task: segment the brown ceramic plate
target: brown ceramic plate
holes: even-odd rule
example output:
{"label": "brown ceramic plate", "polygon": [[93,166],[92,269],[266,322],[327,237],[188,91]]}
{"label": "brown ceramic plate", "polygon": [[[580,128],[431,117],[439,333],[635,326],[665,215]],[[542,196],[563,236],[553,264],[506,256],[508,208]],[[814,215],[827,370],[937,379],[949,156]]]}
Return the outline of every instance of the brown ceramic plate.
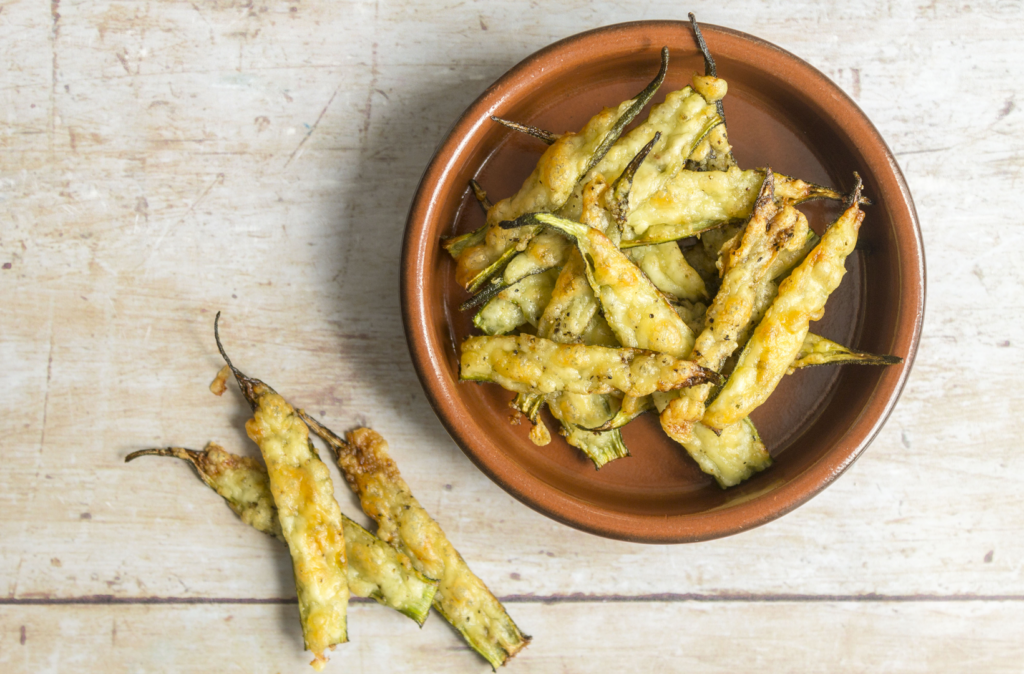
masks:
{"label": "brown ceramic plate", "polygon": [[[918,223],[908,188],[888,147],[856,104],[814,67],[765,41],[728,29],[705,25],[704,35],[730,90],[725,102],[730,138],[741,168],[769,166],[779,172],[848,191],[857,170],[865,181],[865,194],[873,200],[842,286],[829,300],[825,318],[812,326],[813,331],[862,350],[900,355],[905,363],[885,368],[858,366],[811,368],[786,377],[767,403],[751,415],[775,460],[774,466],[733,489],[721,490],[659,427],[656,415],[645,415],[625,428],[623,435],[632,455],[595,471],[588,459],[557,436],[547,447],[536,447],[527,439],[528,425],[510,426],[508,403],[512,396],[496,385],[458,382],[458,344],[472,331],[471,316],[456,309],[469,295],[454,282],[454,263],[440,245],[440,237],[473,230],[485,221],[466,184],[475,177],[495,200],[514,194],[545,147],[537,140],[508,131],[488,119],[492,114],[559,132],[577,129],[603,106],[613,106],[637,93],[657,71],[661,46],[671,47],[669,74],[656,100],[686,84],[704,66],[688,23],[638,22],[607,27],[567,38],[531,55],[492,85],[460,118],[429,164],[410,210],[402,257],[401,293],[405,326],[412,358],[431,404],[453,438],[480,469],[519,500],[556,520],[599,535],[641,542],[685,542],[721,537],[768,522],[805,502],[841,474],[869,444],[894,406],[909,373],[919,339],[924,307],[924,258]],[[838,211],[835,206],[812,204],[802,208],[819,234]]]}

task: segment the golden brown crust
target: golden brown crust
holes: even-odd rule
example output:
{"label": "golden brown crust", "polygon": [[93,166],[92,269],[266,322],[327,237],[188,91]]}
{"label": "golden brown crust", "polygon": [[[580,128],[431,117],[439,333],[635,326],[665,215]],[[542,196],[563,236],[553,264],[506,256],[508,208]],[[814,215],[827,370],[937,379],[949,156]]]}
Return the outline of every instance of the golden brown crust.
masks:
{"label": "golden brown crust", "polygon": [[215,395],[222,396],[227,389],[227,380],[231,373],[231,366],[225,365],[219,371],[211,383],[209,389]]}

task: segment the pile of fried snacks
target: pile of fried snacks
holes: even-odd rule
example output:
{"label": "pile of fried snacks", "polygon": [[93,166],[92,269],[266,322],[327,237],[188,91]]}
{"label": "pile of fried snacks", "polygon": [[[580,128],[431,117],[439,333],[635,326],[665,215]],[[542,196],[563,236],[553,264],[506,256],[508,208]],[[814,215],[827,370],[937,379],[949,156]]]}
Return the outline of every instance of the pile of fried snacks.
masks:
{"label": "pile of fried snacks", "polygon": [[[858,352],[808,331],[845,275],[845,259],[853,252],[867,203],[858,174],[848,194],[762,168],[738,168],[727,135],[723,102],[728,90],[691,14],[691,24],[705,60],[705,73],[649,109],[646,120],[623,132],[655,95],[667,73],[669,50],[663,47],[659,72],[640,94],[594,116],[577,132],[557,133],[494,117],[514,131],[528,133],[548,145],[518,193],[492,204],[483,187],[471,180],[471,188],[487,214],[483,227],[442,241],[456,263],[455,278],[472,295],[460,308],[476,312],[472,323],[482,334],[469,337],[461,344],[460,379],[495,383],[517,394],[511,404],[517,420],[524,416],[533,424],[530,439],[545,446],[552,437],[539,413],[546,405],[568,443],[580,449],[598,468],[630,454],[619,430],[642,413],[657,409],[662,429],[725,489],[770,466],[772,459],[748,415],[765,401],[786,374],[807,366],[850,363],[886,365],[902,362],[898,357]],[[844,211],[819,237],[797,205],[820,198],[842,203]]]}

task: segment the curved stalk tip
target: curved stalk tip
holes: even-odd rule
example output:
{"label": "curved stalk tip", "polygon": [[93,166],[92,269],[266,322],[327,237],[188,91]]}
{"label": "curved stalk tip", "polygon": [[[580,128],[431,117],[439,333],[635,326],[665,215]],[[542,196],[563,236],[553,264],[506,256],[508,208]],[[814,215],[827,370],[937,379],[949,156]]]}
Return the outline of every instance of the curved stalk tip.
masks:
{"label": "curved stalk tip", "polygon": [[[705,65],[705,76],[717,77],[717,68],[713,57],[708,48],[697,21],[694,13],[690,12],[689,17],[691,24],[698,46],[702,53]],[[724,107],[722,101],[716,101],[717,110],[724,123],[725,119]]]}
{"label": "curved stalk tip", "polygon": [[262,386],[269,389],[263,382],[249,377],[240,372],[233,364],[227,355],[220,338],[219,333],[219,320],[221,313],[219,310],[215,316],[215,323],[214,328],[216,345],[221,355],[233,373],[245,398],[254,411],[258,406],[257,399],[258,397],[256,389],[257,386]]}

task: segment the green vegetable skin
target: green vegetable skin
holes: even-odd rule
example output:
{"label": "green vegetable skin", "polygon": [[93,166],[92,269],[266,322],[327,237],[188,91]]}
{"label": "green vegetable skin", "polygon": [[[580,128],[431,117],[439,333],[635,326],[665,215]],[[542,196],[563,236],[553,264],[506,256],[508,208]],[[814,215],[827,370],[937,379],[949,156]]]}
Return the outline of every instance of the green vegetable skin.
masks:
{"label": "green vegetable skin", "polygon": [[246,423],[247,435],[259,446],[267,467],[271,491],[285,541],[291,554],[303,634],[307,649],[314,653],[313,667],[319,671],[326,665],[325,650],[347,640],[347,604],[349,595],[342,515],[336,500],[329,472],[318,456],[309,438],[308,429],[285,400],[263,382],[246,376],[234,367],[221,345],[218,327],[220,313],[215,320],[215,336],[218,348],[235,377],[254,414]]}
{"label": "green vegetable skin", "polygon": [[716,382],[721,379],[717,373],[663,353],[633,348],[613,348],[575,344],[562,344],[528,335],[495,337],[481,336],[467,338],[461,345],[460,379],[471,381],[489,381],[498,383],[507,390],[523,393],[551,393],[559,391],[581,394],[593,394],[619,392],[636,398],[656,391],[668,391],[707,382]]}
{"label": "green vegetable skin", "polygon": [[387,451],[387,443],[378,433],[364,428],[352,432],[343,440],[300,410],[300,417],[330,446],[349,485],[358,496],[364,512],[378,524],[378,536],[408,556],[417,570],[426,576],[438,579],[439,585],[432,605],[464,638],[468,644],[496,668],[527,646],[531,638],[522,633],[483,582],[471,571],[440,528],[414,497]]}
{"label": "green vegetable skin", "polygon": [[[408,561],[392,547],[343,515],[343,527],[347,561],[347,577],[350,590],[355,596],[371,598],[410,617],[421,625],[426,620],[438,583],[406,566]],[[255,459],[232,454],[211,442],[203,452],[174,447],[136,451],[126,456],[126,462],[145,455],[169,456],[184,460],[191,464],[204,483],[219,494],[245,523],[262,532],[284,541],[277,510],[274,504],[266,468]]]}
{"label": "green vegetable skin", "polygon": [[827,298],[838,286],[845,273],[845,259],[853,251],[864,214],[859,207],[861,185],[859,179],[850,206],[829,228],[808,256],[779,287],[778,294],[743,350],[734,370],[717,398],[707,408],[702,422],[717,431],[746,416],[770,395],[798,355],[808,333],[810,321],[821,319]]}
{"label": "green vegetable skin", "polygon": [[855,351],[823,337],[810,333],[806,337],[795,360],[791,364],[788,372],[791,373],[795,370],[813,366],[838,364],[888,365],[902,363],[902,358],[890,355],[881,355]]}

